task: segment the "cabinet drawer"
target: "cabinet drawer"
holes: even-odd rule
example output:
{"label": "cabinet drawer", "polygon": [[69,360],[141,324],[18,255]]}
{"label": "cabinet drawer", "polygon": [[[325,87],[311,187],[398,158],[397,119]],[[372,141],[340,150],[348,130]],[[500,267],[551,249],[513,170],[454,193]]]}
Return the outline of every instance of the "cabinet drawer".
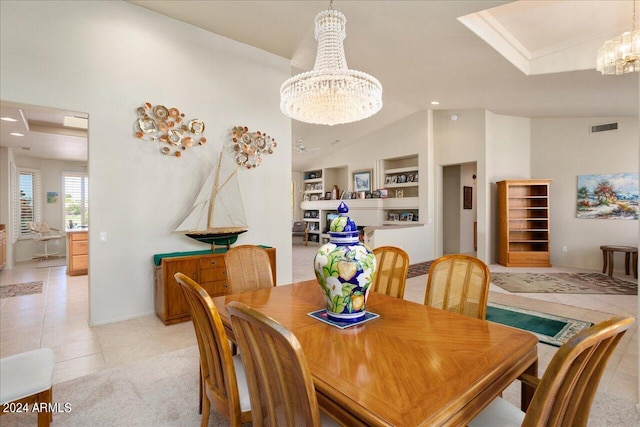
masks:
{"label": "cabinet drawer", "polygon": [[70,235],[70,240],[75,241],[87,240],[87,234],[86,232],[83,232],[79,233],[69,233]]}
{"label": "cabinet drawer", "polygon": [[219,257],[214,257],[204,258],[199,260],[199,266],[200,270],[216,268],[221,268],[223,269],[225,265],[224,262],[224,256],[217,256]]}
{"label": "cabinet drawer", "polygon": [[88,268],[88,255],[76,255],[72,256],[72,268],[74,271],[79,270],[87,270]]}
{"label": "cabinet drawer", "polygon": [[508,255],[508,261],[509,265],[515,265],[538,266],[550,266],[550,256],[548,252],[510,252]]}
{"label": "cabinet drawer", "polygon": [[207,292],[211,297],[213,297],[226,294],[228,291],[228,286],[225,279],[216,281],[202,282],[201,285]]}
{"label": "cabinet drawer", "polygon": [[88,241],[84,240],[85,241],[73,241],[71,250],[73,255],[84,255],[88,254]]}
{"label": "cabinet drawer", "polygon": [[201,269],[199,273],[200,273],[199,277],[201,282],[209,282],[223,280],[227,279],[226,278],[225,268],[211,268],[209,269]]}

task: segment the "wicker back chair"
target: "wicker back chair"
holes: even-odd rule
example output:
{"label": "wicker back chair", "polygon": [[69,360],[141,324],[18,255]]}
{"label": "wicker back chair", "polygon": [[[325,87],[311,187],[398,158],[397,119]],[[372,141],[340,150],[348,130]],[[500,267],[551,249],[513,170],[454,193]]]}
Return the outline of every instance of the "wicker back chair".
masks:
{"label": "wicker back chair", "polygon": [[259,246],[253,245],[241,245],[230,248],[225,254],[225,267],[229,293],[239,293],[247,291],[271,287],[275,286],[269,257],[265,249]]}
{"label": "wicker back chair", "polygon": [[444,256],[436,259],[430,267],[424,304],[430,306],[485,320],[490,280],[490,273],[486,264],[477,258],[465,255],[458,254]]}
{"label": "wicker back chair", "polygon": [[372,291],[403,299],[409,265],[409,256],[403,249],[392,246],[381,246],[373,250],[376,260],[377,267],[373,284],[372,285]]}

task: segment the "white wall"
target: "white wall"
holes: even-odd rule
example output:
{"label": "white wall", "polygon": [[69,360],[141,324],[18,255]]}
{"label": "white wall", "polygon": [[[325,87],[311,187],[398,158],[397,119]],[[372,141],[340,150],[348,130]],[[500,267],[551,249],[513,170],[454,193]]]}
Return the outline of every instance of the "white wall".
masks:
{"label": "white wall", "polygon": [[[587,268],[597,270],[602,268],[602,254],[598,246],[605,244],[626,245],[636,246],[638,241],[638,221],[631,220],[576,219],[577,176],[589,174],[607,174],[639,171],[638,155],[638,119],[634,117],[597,118],[572,118],[554,119],[548,118],[532,119],[531,169],[533,178],[548,178],[552,180],[550,188],[551,227],[551,265]],[[618,130],[590,134],[590,125],[619,122]],[[617,254],[614,262],[615,270],[623,271],[624,260],[621,254]],[[561,249],[563,245],[569,250],[564,254]]]}
{"label": "white wall", "polygon": [[[240,170],[240,188],[250,230],[239,238],[239,243],[263,244],[276,247],[278,283],[291,282],[291,220],[290,205],[291,160],[290,121],[279,110],[279,87],[290,74],[290,63],[285,59],[213,34],[124,2],[66,1],[0,2],[1,57],[0,88],[3,100],[89,113],[89,135],[90,213],[89,250],[90,320],[94,325],[153,313],[153,254],[176,251],[206,249],[202,244],[171,232],[187,212],[196,193],[222,148],[232,127],[241,124],[273,135],[279,143],[274,155],[266,157],[258,169]],[[157,144],[134,139],[133,128],[137,107],[146,102],[178,108],[190,118],[200,118],[206,125],[207,145],[188,149],[180,159],[159,154]],[[108,241],[100,243],[98,238],[100,232],[107,232]]]}
{"label": "white wall", "polygon": [[[443,219],[445,214],[443,210],[444,198],[449,196],[443,192],[443,168],[447,166],[469,163],[475,163],[477,178],[474,193],[478,223],[478,246],[477,257],[488,263],[488,249],[489,241],[487,237],[489,197],[486,164],[486,146],[487,112],[483,110],[440,110],[433,113],[434,125],[434,157],[433,168],[435,172],[435,180],[436,204],[438,208],[436,224],[437,229],[436,256],[443,255],[443,240],[444,236]],[[451,120],[451,114],[457,115],[457,120]]]}
{"label": "white wall", "polygon": [[0,147],[0,224],[5,224],[6,250],[6,264],[4,268],[9,268],[13,263],[13,256],[12,243],[13,239],[11,231],[12,230],[10,210],[10,164],[15,161],[13,152],[5,147]]}
{"label": "white wall", "polygon": [[[531,124],[529,118],[500,115],[487,110],[486,119],[486,179],[483,190],[478,183],[478,193],[485,192],[487,198],[490,202],[482,208],[478,207],[478,226],[480,230],[480,223],[487,224],[486,234],[489,238],[481,244],[487,245],[489,263],[495,263],[497,259],[497,186],[496,182],[505,179],[525,179],[532,178],[531,173]],[[541,175],[534,178],[547,178]],[[481,243],[479,238],[479,252]]]}
{"label": "white wall", "polygon": [[442,208],[443,214],[442,218],[443,228],[443,253],[448,254],[453,254],[460,253],[461,218],[460,216],[462,208],[461,199],[459,196],[461,194],[460,165],[451,165],[443,168],[443,201]]}
{"label": "white wall", "polygon": [[475,251],[474,244],[474,223],[476,219],[477,191],[476,186],[476,180],[473,179],[473,175],[476,174],[476,170],[477,166],[475,162],[460,164],[460,177],[461,185],[459,199],[461,202],[463,199],[463,187],[467,186],[472,188],[472,209],[465,209],[462,205],[460,212],[460,253],[467,253]]}
{"label": "white wall", "polygon": [[[62,189],[63,173],[72,171],[77,172],[87,172],[87,163],[78,162],[47,160],[15,155],[15,166],[39,170],[41,174],[41,188],[40,201],[42,209],[42,221],[46,223],[51,227],[59,229],[64,235],[65,225],[63,221],[63,211],[64,195]],[[13,247],[14,261],[18,262],[31,260],[34,255],[43,252],[43,243],[29,238],[17,241]],[[48,242],[48,252],[65,255],[66,251],[66,239],[55,239]],[[51,191],[59,193],[58,201],[54,203],[47,203],[46,193]]]}

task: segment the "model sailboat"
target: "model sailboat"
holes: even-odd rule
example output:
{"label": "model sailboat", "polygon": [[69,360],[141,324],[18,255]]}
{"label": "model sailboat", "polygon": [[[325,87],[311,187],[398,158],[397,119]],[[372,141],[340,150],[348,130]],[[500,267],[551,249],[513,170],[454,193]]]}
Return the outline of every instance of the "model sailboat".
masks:
{"label": "model sailboat", "polygon": [[230,161],[224,162],[225,157],[222,149],[217,164],[208,177],[200,191],[190,212],[175,231],[186,235],[198,241],[212,245],[212,250],[217,246],[229,246],[237,241],[237,235],[248,231],[237,178],[238,167]]}

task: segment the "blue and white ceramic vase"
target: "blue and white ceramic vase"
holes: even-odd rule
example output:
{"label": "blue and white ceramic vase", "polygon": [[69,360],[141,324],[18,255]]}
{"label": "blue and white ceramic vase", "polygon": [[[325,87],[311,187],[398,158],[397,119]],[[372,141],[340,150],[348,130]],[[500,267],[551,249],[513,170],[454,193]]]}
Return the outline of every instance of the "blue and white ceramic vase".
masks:
{"label": "blue and white ceramic vase", "polygon": [[347,214],[349,209],[345,203],[341,202],[338,208],[340,215],[332,221],[329,228],[330,242],[320,247],[314,258],[314,267],[317,279],[323,291],[325,298],[327,314],[332,320],[344,322],[355,322],[364,319],[366,303],[376,269],[376,259],[372,251],[359,241],[359,234],[356,224]]}

